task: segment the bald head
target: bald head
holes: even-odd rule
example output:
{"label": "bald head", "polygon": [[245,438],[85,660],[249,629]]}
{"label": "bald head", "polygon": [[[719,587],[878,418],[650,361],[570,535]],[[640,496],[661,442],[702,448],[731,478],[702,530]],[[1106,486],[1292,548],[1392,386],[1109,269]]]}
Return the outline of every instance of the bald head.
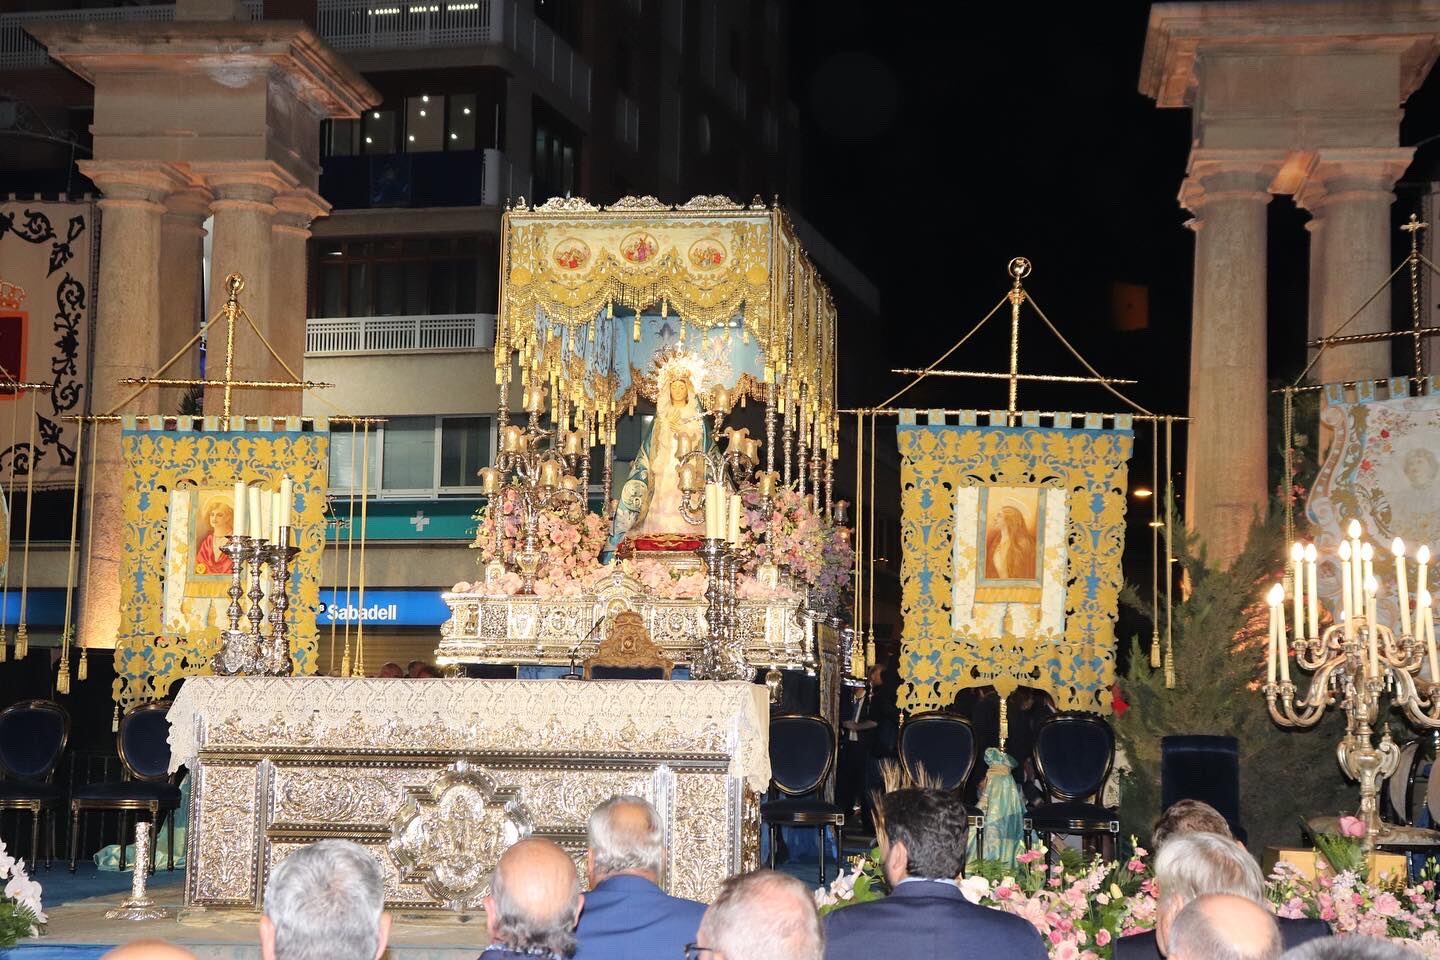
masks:
{"label": "bald head", "polygon": [[759,871],[731,878],[722,885],[720,892],[703,916],[696,939],[698,945],[722,955],[725,960],[823,960],[824,936],[810,889],[795,878],[769,870]]}
{"label": "bald head", "polygon": [[595,808],[588,821],[588,860],[590,884],[592,888],[607,877],[618,874],[634,874],[658,884],[664,860],[665,846],[664,826],[655,807],[639,796],[621,795],[611,798]]}
{"label": "bald head", "polygon": [[1284,950],[1277,923],[1269,910],[1249,898],[1227,894],[1208,894],[1196,898],[1179,913],[1170,929],[1167,955],[1173,960],[1276,960]]}
{"label": "bald head", "polygon": [[149,939],[151,940],[139,940],[114,948],[103,955],[101,960],[196,960],[194,954],[182,948],[161,940]]}
{"label": "bald head", "polygon": [[529,838],[515,843],[502,855],[492,878],[490,895],[485,899],[488,929],[493,942],[518,951],[542,950],[569,957],[575,950],[574,929],[579,916],[582,900],[575,864],[569,854],[552,841],[540,838]]}

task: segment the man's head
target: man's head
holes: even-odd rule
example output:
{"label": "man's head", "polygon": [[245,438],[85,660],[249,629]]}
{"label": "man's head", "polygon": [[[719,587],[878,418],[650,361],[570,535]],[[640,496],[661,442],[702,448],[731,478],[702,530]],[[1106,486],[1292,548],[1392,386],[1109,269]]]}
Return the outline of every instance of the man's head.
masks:
{"label": "man's head", "polygon": [[274,870],[265,889],[264,913],[259,922],[262,960],[376,960],[385,951],[391,917],[384,912],[384,876],[378,861],[359,845],[348,840],[324,840],[293,853]]}
{"label": "man's head", "polygon": [[1414,960],[1415,953],[1390,941],[1376,937],[1358,935],[1321,937],[1315,938],[1289,950],[1283,955],[1289,960]]}
{"label": "man's head", "polygon": [[883,825],[880,845],[887,878],[892,885],[907,877],[931,879],[956,879],[964,866],[968,827],[966,810],[953,796],[939,790],[915,788],[891,791],[883,797]]}
{"label": "man's head", "polygon": [[1196,832],[1173,835],[1161,848],[1154,863],[1159,902],[1157,921],[1157,940],[1164,952],[1169,941],[1169,930],[1177,915],[1194,900],[1205,895],[1226,894],[1243,898],[1260,905],[1264,899],[1264,878],[1254,858],[1231,838],[1214,833]]}
{"label": "man's head", "polygon": [[195,960],[195,954],[183,948],[159,939],[141,939],[114,948],[102,955],[101,960]]}
{"label": "man's head", "polygon": [[1178,914],[1171,930],[1168,955],[1173,960],[1276,960],[1284,949],[1277,923],[1270,911],[1250,898],[1225,894],[1206,894],[1195,899]]}
{"label": "man's head", "polygon": [[588,840],[587,866],[591,888],[607,877],[618,874],[635,874],[658,884],[664,861],[665,849],[664,826],[655,808],[642,797],[621,795],[602,802],[590,815],[587,828]]}
{"label": "man's head", "polygon": [[761,870],[731,878],[723,884],[717,897],[704,913],[696,938],[697,945],[710,951],[702,955],[708,960],[823,960],[824,936],[811,891],[797,879],[771,870]]}
{"label": "man's head", "polygon": [[1158,851],[1171,836],[1188,833],[1205,832],[1228,837],[1233,836],[1227,821],[1215,808],[1199,800],[1183,799],[1169,805],[1155,825],[1152,834],[1153,848]]}
{"label": "man's head", "polygon": [[556,843],[542,838],[528,838],[513,844],[501,857],[492,878],[490,893],[484,901],[488,932],[493,942],[518,951],[546,951],[567,958],[574,953],[576,944],[574,931],[583,902],[574,862]]}
{"label": "man's head", "polygon": [[398,663],[391,661],[384,664],[381,668],[378,676],[382,678],[403,678],[405,675],[405,671]]}

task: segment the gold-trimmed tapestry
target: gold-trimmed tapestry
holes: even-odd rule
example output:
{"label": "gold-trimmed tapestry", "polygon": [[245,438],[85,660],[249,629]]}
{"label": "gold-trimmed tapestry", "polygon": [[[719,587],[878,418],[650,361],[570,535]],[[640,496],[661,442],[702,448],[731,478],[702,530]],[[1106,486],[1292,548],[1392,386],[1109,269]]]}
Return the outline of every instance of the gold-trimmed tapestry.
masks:
{"label": "gold-trimmed tapestry", "polygon": [[161,417],[125,421],[120,444],[130,478],[123,495],[124,536],[121,575],[121,625],[115,651],[114,697],[124,708],[166,696],[181,677],[208,674],[227,618],[230,559],[216,549],[231,530],[233,485],[237,481],[274,488],[283,474],[292,478],[296,501],[293,515],[301,552],[292,565],[292,600],[287,613],[296,675],[315,672],[318,588],[329,465],[329,424],[322,419],[302,425],[300,418],[261,419],[254,429],[224,431],[214,417],[205,420],[206,430],[168,429]]}
{"label": "gold-trimmed tapestry", "polygon": [[[973,412],[952,427],[938,414],[919,425],[912,411],[902,416],[897,433],[901,464],[902,707],[915,710],[947,708],[961,689],[992,685],[1004,695],[1022,685],[1050,691],[1060,708],[1110,712],[1115,663],[1114,629],[1121,586],[1128,462],[1134,445],[1130,417],[1116,417],[1113,429],[1099,415],[1055,414],[1055,426],[1040,426],[1039,414],[1022,414],[1019,427],[981,426]],[[1004,423],[1004,413],[989,415],[991,423]]]}

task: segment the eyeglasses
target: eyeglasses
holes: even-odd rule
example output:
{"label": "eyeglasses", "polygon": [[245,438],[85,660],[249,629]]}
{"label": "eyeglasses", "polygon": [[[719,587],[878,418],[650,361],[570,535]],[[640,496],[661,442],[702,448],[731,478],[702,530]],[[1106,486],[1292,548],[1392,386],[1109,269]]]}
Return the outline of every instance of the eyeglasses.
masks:
{"label": "eyeglasses", "polygon": [[715,957],[723,957],[722,953],[716,949],[702,946],[695,943],[690,943],[685,946],[685,960],[702,960],[702,954],[709,954]]}

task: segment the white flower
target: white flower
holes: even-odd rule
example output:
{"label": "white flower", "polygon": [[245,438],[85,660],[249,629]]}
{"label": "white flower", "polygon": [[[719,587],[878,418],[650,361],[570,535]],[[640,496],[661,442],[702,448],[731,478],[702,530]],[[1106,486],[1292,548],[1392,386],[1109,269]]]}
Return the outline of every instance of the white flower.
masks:
{"label": "white flower", "polygon": [[968,876],[961,880],[959,886],[962,893],[971,903],[977,904],[990,893],[990,883],[982,876]]}
{"label": "white flower", "polygon": [[6,885],[4,891],[6,897],[15,901],[30,910],[41,923],[46,920],[41,901],[42,889],[40,884],[26,877],[21,869],[17,869],[15,874]]}

